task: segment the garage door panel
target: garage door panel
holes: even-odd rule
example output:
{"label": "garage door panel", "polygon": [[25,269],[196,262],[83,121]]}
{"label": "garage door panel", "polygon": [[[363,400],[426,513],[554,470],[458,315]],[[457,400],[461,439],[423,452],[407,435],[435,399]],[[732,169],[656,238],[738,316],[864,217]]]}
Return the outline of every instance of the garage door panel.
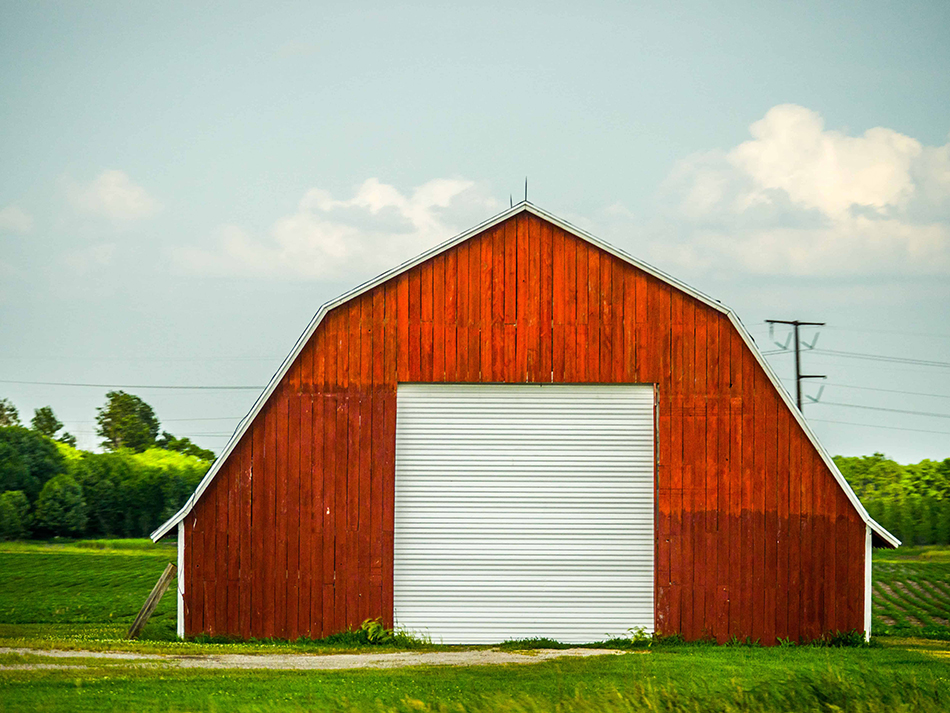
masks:
{"label": "garage door panel", "polygon": [[447,643],[492,643],[511,638],[548,637],[568,642],[584,642],[622,635],[635,626],[653,629],[654,453],[652,386],[608,385],[473,385],[400,384],[397,396],[394,612],[397,625]]}

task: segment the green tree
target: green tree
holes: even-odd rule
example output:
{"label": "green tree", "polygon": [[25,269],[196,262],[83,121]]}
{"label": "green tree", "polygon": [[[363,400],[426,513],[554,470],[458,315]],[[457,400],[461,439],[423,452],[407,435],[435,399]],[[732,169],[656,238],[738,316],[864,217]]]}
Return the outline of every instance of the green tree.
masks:
{"label": "green tree", "polygon": [[935,468],[936,474],[936,485],[935,487],[936,493],[941,499],[946,500],[950,499],[950,457],[936,464]]}
{"label": "green tree", "polygon": [[938,462],[926,459],[919,463],[905,466],[908,477],[916,491],[924,496],[942,494],[939,481],[940,479],[938,467]]}
{"label": "green tree", "polygon": [[939,514],[937,520],[937,527],[936,540],[937,544],[946,545],[950,544],[950,498],[945,498],[939,502]]}
{"label": "green tree", "polygon": [[915,496],[906,495],[900,500],[899,511],[900,515],[898,524],[899,536],[904,543],[909,546],[914,546],[916,543],[916,528],[917,512]]}
{"label": "green tree", "polygon": [[75,536],[83,534],[87,523],[87,508],[81,487],[73,478],[66,474],[61,474],[47,482],[39,496],[35,512],[35,522],[37,527],[53,535],[64,536]]}
{"label": "green tree", "polygon": [[18,412],[15,406],[6,398],[2,398],[0,401],[0,427],[19,426],[20,424]]}
{"label": "green tree", "polygon": [[56,417],[50,405],[35,410],[33,419],[31,420],[32,430],[33,430],[43,435],[75,448],[76,446],[76,440],[75,436],[64,430],[57,438],[56,433],[63,427],[63,423]]}
{"label": "green tree", "polygon": [[877,522],[886,528],[884,524],[885,513],[884,506],[884,501],[880,498],[875,498],[865,503],[869,516]]}
{"label": "green tree", "polygon": [[80,484],[87,499],[89,519],[87,530],[89,535],[102,536],[123,536],[124,512],[131,507],[130,503],[121,501],[116,483],[122,483],[130,478],[132,473],[132,463],[127,453],[84,453],[82,458],[72,470],[72,475]]}
{"label": "green tree", "polygon": [[161,449],[170,450],[197,457],[203,460],[211,462],[215,461],[215,456],[213,452],[207,449],[203,449],[186,437],[178,438],[164,430],[161,437],[156,441],[155,445]]}
{"label": "green tree", "polygon": [[920,501],[919,518],[919,522],[917,534],[918,541],[922,544],[935,544],[937,540],[937,529],[938,507],[936,499],[932,496],[924,496]]}
{"label": "green tree", "polygon": [[0,492],[16,490],[28,483],[30,475],[28,463],[15,446],[2,438],[3,433],[0,433]]}
{"label": "green tree", "polygon": [[159,429],[159,422],[152,408],[139,397],[122,391],[111,391],[106,394],[107,401],[106,405],[97,409],[98,435],[102,437],[102,445],[111,451],[127,448],[139,453],[154,445]]}
{"label": "green tree", "polygon": [[908,545],[928,543],[950,543],[950,459],[939,461],[925,459],[916,464],[900,465],[879,452],[870,456],[850,457],[836,456],[834,460],[874,518]]}
{"label": "green tree", "polygon": [[50,406],[45,406],[34,410],[34,415],[31,421],[32,429],[41,434],[50,438],[54,438],[55,434],[64,425],[58,419]]}
{"label": "green tree", "polygon": [[896,492],[904,492],[906,488],[907,473],[905,467],[889,459],[883,453],[875,453],[870,456],[851,457],[835,456],[834,460],[838,467],[861,500],[869,500],[884,497],[888,494]]}
{"label": "green tree", "polygon": [[[0,427],[0,492],[11,490],[22,490],[31,503],[35,502],[44,484],[58,474],[66,472],[65,462],[55,444],[48,438],[34,431],[21,427]],[[15,453],[16,457],[10,454]]]}
{"label": "green tree", "polygon": [[30,532],[30,523],[29,502],[22,491],[8,491],[0,494],[0,540],[12,540],[25,538]]}
{"label": "green tree", "polygon": [[173,451],[153,448],[139,454],[126,451],[99,453],[82,453],[81,457],[69,461],[69,474],[81,485],[88,509],[89,520],[84,535],[89,536],[146,536],[158,525],[180,509],[209,468],[210,463]]}
{"label": "green tree", "polygon": [[881,520],[878,521],[885,529],[899,536],[898,527],[897,528],[899,518],[898,507],[899,504],[893,496],[887,495],[882,498],[882,511]]}

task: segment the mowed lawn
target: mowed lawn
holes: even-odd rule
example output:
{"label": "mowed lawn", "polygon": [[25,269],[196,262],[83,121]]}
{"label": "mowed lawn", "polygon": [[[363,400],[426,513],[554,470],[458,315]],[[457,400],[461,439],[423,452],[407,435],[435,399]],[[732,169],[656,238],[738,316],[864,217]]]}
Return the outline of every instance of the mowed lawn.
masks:
{"label": "mowed lawn", "polygon": [[[9,667],[64,661],[9,653],[0,656],[0,711],[300,711],[635,711],[950,711],[950,641],[882,636],[873,648],[819,648],[803,646],[768,648],[662,644],[645,652],[516,666],[442,667],[323,672],[207,670],[182,670],[163,665],[82,659],[72,661],[86,668],[25,670]],[[174,592],[170,590],[140,643],[130,645],[120,640],[163,568],[176,555],[173,547],[121,541],[100,549],[102,543],[0,545],[0,647],[99,649],[120,648],[185,653],[331,651],[352,650],[352,645],[261,643],[174,643]],[[889,578],[887,590],[919,592],[915,585],[896,586],[896,582],[916,582],[922,591],[941,590],[940,567],[949,552],[927,548],[895,561],[889,553],[878,565]],[[940,636],[940,613],[914,608],[922,596],[899,599],[905,625]],[[875,614],[899,622],[875,601]]]}

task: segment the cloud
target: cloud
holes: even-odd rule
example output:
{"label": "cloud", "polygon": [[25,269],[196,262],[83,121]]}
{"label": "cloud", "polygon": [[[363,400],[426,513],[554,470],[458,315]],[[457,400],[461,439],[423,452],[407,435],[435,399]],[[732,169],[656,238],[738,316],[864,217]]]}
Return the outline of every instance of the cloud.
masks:
{"label": "cloud", "polygon": [[400,263],[458,233],[460,229],[484,219],[488,211],[497,210],[498,204],[476,183],[461,179],[434,179],[420,186],[407,195],[375,178],[370,178],[363,183],[349,200],[337,200],[327,191],[317,188],[307,191],[300,201],[296,212],[276,220],[264,236],[257,236],[240,226],[224,225],[216,231],[214,247],[210,249],[192,246],[179,247],[173,251],[173,259],[182,270],[204,274],[329,279],[344,279],[356,274],[371,276]]}
{"label": "cloud", "polygon": [[933,148],[888,128],[874,127],[858,137],[825,128],[820,114],[797,105],[779,105],[750,127],[751,139],[726,152],[712,152],[691,156],[677,164],[660,192],[672,236],[654,249],[653,257],[699,272],[729,267],[761,274],[942,274],[950,272],[950,144]]}
{"label": "cloud", "polygon": [[33,218],[28,214],[18,207],[14,205],[9,205],[0,210],[0,231],[18,233],[26,233],[31,231],[33,227]]}
{"label": "cloud", "polygon": [[87,213],[104,217],[119,223],[127,223],[154,215],[161,207],[160,203],[148,194],[144,188],[133,183],[124,171],[114,170],[106,170],[90,183],[85,185],[74,185],[69,188],[68,195],[70,201],[75,208]]}

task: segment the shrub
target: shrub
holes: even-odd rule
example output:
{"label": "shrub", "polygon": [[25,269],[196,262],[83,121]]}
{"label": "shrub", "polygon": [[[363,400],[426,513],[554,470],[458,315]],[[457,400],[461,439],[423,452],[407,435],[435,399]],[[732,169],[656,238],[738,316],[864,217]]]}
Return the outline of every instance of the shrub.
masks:
{"label": "shrub", "polygon": [[628,637],[618,637],[607,640],[601,645],[606,648],[627,649],[640,649],[652,647],[656,639],[655,635],[648,633],[644,627],[637,627],[627,630]]}
{"label": "shrub", "polygon": [[833,633],[831,632],[822,637],[811,642],[810,645],[817,647],[842,647],[864,648],[869,646],[864,633],[857,630],[851,630],[845,632],[837,631]]}
{"label": "shrub", "polygon": [[11,540],[25,538],[30,532],[30,523],[29,502],[22,491],[8,491],[0,494],[0,540]]}
{"label": "shrub", "polygon": [[87,508],[81,487],[70,475],[62,474],[47,482],[40,494],[36,509],[36,526],[51,534],[61,536],[72,536],[81,534],[87,525]]}
{"label": "shrub", "polygon": [[367,619],[362,622],[360,630],[365,639],[366,643],[373,644],[380,644],[389,642],[393,637],[393,631],[385,628],[382,624],[378,616],[376,619]]}

